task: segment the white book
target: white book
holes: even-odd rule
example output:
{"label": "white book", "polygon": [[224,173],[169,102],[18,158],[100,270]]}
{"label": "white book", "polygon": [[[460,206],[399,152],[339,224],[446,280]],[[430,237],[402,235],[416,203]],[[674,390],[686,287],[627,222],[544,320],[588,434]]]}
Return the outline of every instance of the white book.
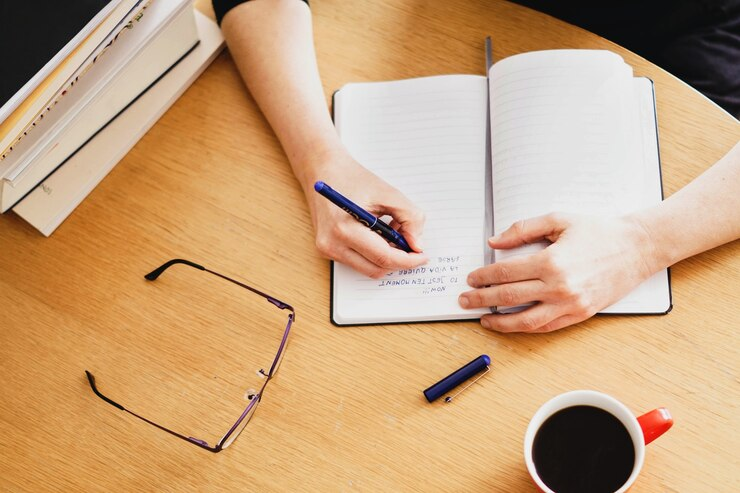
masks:
{"label": "white book", "polygon": [[[137,25],[131,29],[130,37],[122,39],[111,46],[111,52],[120,45],[124,54],[134,53],[123,65],[115,66],[120,50],[95,64],[75,88],[80,93],[68,95],[43,123],[37,132],[46,131],[40,140],[29,134],[29,141],[36,139],[35,156],[15,178],[0,180],[0,212],[5,212],[21,199],[67,159],[100,129],[197,44],[198,40],[192,9],[188,0],[169,1],[159,0],[149,6]],[[144,45],[126,47],[125,43],[133,44],[137,39],[146,40]],[[106,77],[112,72],[112,77],[103,81],[96,80],[98,76]],[[19,143],[19,152],[26,141]]]}
{"label": "white book", "polygon": [[[66,88],[75,75],[86,62],[103,50],[111,38],[127,23],[139,14],[146,0],[112,0],[50,60],[15,94],[0,109],[0,177],[6,172],[10,162],[3,163],[5,156],[9,155],[10,149],[31,127],[55,100],[60,91]],[[70,18],[62,18],[61,23],[70,22]],[[39,26],[28,26],[32,30]],[[16,46],[10,49],[23,49]],[[60,3],[62,9],[66,8]]]}
{"label": "white book", "polygon": [[[0,122],[4,121],[41,84],[72,54],[81,63],[92,50],[123,17],[138,0],[128,0],[122,4],[122,0],[110,0],[73,36],[34,74],[6,101],[0,101]],[[26,28],[30,30],[39,29],[39,25],[19,26],[13,26],[14,31]],[[60,9],[54,13],[70,11],[67,7],[60,3],[52,6]],[[37,41],[35,37],[33,41],[25,40],[18,40],[18,44]],[[10,22],[18,22],[18,19],[6,18]],[[16,45],[9,49],[19,49]],[[68,68],[74,70],[74,64]],[[63,17],[62,22],[69,20]],[[68,78],[64,77],[62,82]],[[0,148],[4,149],[1,143]]]}
{"label": "white book", "polygon": [[51,234],[169,108],[213,60],[224,46],[224,40],[216,23],[196,10],[195,17],[197,31],[200,42],[192,51],[104,128],[18,204],[13,210],[47,237]]}
{"label": "white book", "polygon": [[[615,53],[591,50],[553,50],[516,55],[493,64],[487,77],[468,75],[441,76],[389,82],[347,84],[334,97],[335,124],[344,144],[355,159],[405,194],[426,212],[424,242],[429,264],[407,271],[396,271],[379,280],[370,279],[342,264],[332,263],[332,321],[338,325],[474,319],[492,311],[505,311],[506,307],[466,310],[457,305],[458,296],[471,288],[465,283],[468,273],[495,260],[534,252],[546,246],[534,245],[510,251],[489,251],[486,241],[491,232],[501,233],[516,221],[556,211],[614,216],[660,203],[662,196],[656,120],[652,81],[633,77],[631,68]],[[668,271],[664,269],[602,313],[666,313],[671,307]],[[486,125],[490,92],[490,136]],[[490,163],[485,156],[490,140]]]}
{"label": "white book", "polygon": [[190,0],[150,0],[140,6],[142,10],[124,27],[117,28],[102,50],[98,52],[81,67],[72,77],[72,82],[61,91],[66,94],[55,97],[53,104],[42,119],[38,120],[22,139],[14,144],[11,152],[7,153],[0,165],[5,170],[2,175],[4,180],[16,183],[23,174],[58,143],[57,138],[64,128],[75,120],[81,111],[97,97],[100,91],[119,75],[124,69],[141,51],[148,44],[185,9],[191,4]]}

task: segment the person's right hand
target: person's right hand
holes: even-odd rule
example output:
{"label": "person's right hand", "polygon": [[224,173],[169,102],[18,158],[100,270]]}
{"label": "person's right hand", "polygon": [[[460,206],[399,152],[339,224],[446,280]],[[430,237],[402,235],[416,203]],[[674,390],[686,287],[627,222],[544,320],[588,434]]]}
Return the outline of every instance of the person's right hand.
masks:
{"label": "person's right hand", "polygon": [[[414,268],[427,262],[427,257],[422,253],[421,238],[424,222],[424,213],[400,192],[359,164],[344,151],[322,162],[302,183],[314,225],[316,246],[323,255],[333,260],[343,263],[372,278],[379,278],[393,270]],[[389,225],[402,234],[414,251],[410,254],[392,246],[385,240],[314,190],[314,183],[319,180],[323,181],[340,193],[378,217],[387,215],[393,218]]]}

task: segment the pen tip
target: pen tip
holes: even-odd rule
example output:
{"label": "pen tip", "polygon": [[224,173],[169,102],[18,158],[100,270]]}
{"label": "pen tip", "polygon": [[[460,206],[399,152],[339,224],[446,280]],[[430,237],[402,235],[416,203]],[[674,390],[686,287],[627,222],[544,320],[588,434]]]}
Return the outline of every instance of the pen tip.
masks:
{"label": "pen tip", "polygon": [[319,192],[324,188],[325,184],[323,181],[317,181],[316,183],[315,181],[314,187],[315,191]]}

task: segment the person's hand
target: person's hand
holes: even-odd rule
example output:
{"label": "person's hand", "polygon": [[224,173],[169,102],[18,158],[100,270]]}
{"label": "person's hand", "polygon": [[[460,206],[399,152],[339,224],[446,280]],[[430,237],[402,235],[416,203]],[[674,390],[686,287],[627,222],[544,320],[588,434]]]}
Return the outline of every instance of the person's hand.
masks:
{"label": "person's hand", "polygon": [[[314,225],[316,246],[324,256],[348,265],[371,278],[379,278],[393,270],[414,268],[427,262],[427,258],[422,252],[421,238],[424,222],[424,214],[400,192],[360,165],[345,153],[340,153],[329,159],[306,180],[303,185]],[[407,253],[392,246],[376,233],[364,226],[328,200],[314,191],[313,186],[316,180],[323,181],[340,193],[378,217],[386,215],[393,218],[389,225],[402,234],[415,253]]]}
{"label": "person's hand", "polygon": [[647,231],[636,218],[630,217],[602,219],[576,215],[550,214],[541,217],[520,221],[499,235],[489,239],[489,247],[497,249],[508,249],[547,239],[552,243],[539,253],[506,259],[473,271],[468,276],[468,284],[475,289],[462,294],[459,298],[460,305],[465,308],[497,306],[514,306],[531,302],[536,303],[518,313],[484,315],[480,321],[484,327],[503,332],[548,332],[583,321],[621,298],[659,269],[652,263],[654,249]]}

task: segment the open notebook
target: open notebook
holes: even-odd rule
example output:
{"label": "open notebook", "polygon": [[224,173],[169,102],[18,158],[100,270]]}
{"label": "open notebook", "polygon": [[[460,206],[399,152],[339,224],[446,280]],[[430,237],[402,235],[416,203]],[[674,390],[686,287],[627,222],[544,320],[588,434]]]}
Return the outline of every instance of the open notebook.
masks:
{"label": "open notebook", "polygon": [[[409,271],[396,271],[379,280],[370,279],[342,264],[332,263],[332,321],[338,325],[472,319],[494,310],[464,310],[457,304],[458,295],[470,289],[465,282],[468,272],[498,259],[530,253],[546,245],[532,245],[516,250],[491,252],[485,242],[492,233],[501,233],[515,221],[556,211],[610,216],[619,215],[661,202],[662,192],[653,88],[650,79],[633,77],[631,68],[614,52],[591,50],[554,50],[521,54],[504,59],[490,67],[489,76],[451,75],[387,82],[347,84],[334,94],[334,119],[340,137],[354,158],[404,193],[427,213],[424,242],[429,264]],[[666,313],[672,307],[668,271],[659,272],[602,313]],[[490,88],[490,137],[487,127]],[[490,160],[486,156],[490,138]]]}

